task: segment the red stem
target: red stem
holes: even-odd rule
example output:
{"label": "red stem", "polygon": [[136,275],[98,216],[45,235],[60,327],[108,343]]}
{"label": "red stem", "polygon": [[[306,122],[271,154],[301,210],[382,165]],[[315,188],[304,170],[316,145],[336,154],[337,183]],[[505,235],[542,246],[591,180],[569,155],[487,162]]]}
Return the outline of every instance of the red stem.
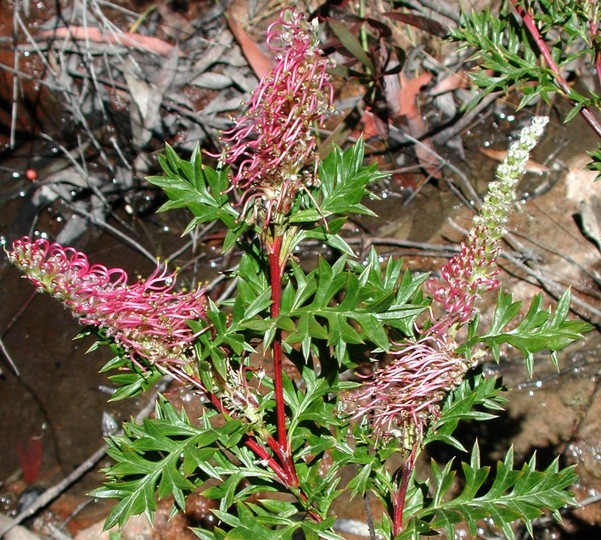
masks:
{"label": "red stem", "polygon": [[[285,407],[283,391],[282,348],[280,331],[278,329],[273,344],[274,385],[276,404],[276,413],[278,442],[285,457],[289,457],[289,451],[287,439],[285,420]],[[276,236],[270,249],[268,255],[269,259],[270,277],[272,292],[272,297],[271,316],[274,318],[278,316],[280,312],[283,269],[280,258],[281,256],[282,236]]]}
{"label": "red stem", "polygon": [[595,0],[592,4],[590,8],[591,17],[590,24],[590,29],[592,46],[595,53],[595,60],[594,64],[599,84],[601,84],[601,51],[599,48],[599,41],[597,36],[599,29],[597,21],[598,11],[597,0]]}
{"label": "red stem", "polygon": [[[561,73],[550,52],[540,34],[533,19],[523,8],[518,2],[520,0],[512,0],[513,5],[523,21],[528,31],[529,31],[545,61],[554,74],[557,84],[568,98],[571,91],[567,82]],[[581,108],[580,113],[583,118],[589,125],[597,135],[601,139],[601,124],[587,106]]]}
{"label": "red stem", "polygon": [[393,506],[393,537],[395,537],[401,533],[403,525],[403,513],[409,481],[414,468],[417,455],[417,444],[415,444],[411,453],[404,464],[402,470],[401,483],[398,490],[394,493],[392,502]]}
{"label": "red stem", "polygon": [[[296,474],[290,475],[286,469],[286,461],[277,447],[273,437],[269,437],[268,442],[269,446],[273,449],[279,462],[272,456],[267,451],[261,444],[250,435],[246,434],[243,438],[244,444],[252,451],[256,454],[258,458],[266,461],[268,465],[279,478],[285,486],[290,487],[291,485],[298,486],[298,481]],[[218,397],[213,393],[206,390],[198,378],[193,375],[190,375],[181,370],[173,369],[167,370],[174,378],[187,380],[197,387],[203,390],[213,407],[221,413],[226,415],[227,411]],[[294,483],[296,478],[296,485]]]}
{"label": "red stem", "polygon": [[[286,441],[285,420],[285,415],[282,424],[285,444],[275,440],[272,436],[268,435],[266,441],[275,456],[271,456],[264,446],[251,435],[247,433],[242,439],[244,443],[259,459],[264,460],[271,469],[286,487],[296,489],[300,484],[289,448]],[[167,370],[173,377],[186,379],[195,386],[203,390],[211,403],[221,414],[228,414],[221,401],[214,393],[207,391],[196,377],[174,368]],[[281,365],[281,340],[280,343],[279,383],[281,410],[284,411]],[[322,522],[322,517],[313,510],[309,509],[308,514],[317,522]],[[278,301],[275,313],[279,313],[281,294],[281,273],[280,275],[280,285],[277,297]],[[307,501],[307,495],[300,489],[297,495],[302,501]],[[275,244],[279,250],[281,246],[281,238]],[[276,375],[274,381],[279,380]],[[271,267],[271,255],[270,257],[270,269]],[[276,388],[276,396],[279,394]],[[278,425],[280,420],[278,414]]]}
{"label": "red stem", "polygon": [[248,435],[246,435],[243,439],[245,445],[261,459],[266,461],[268,465],[280,479],[286,487],[290,487],[290,479],[288,474],[280,464],[271,456],[269,454],[264,447]]}
{"label": "red stem", "polygon": [[[256,454],[258,458],[266,461],[268,465],[280,479],[285,486],[289,486],[298,487],[298,480],[295,470],[293,476],[289,473],[286,460],[279,449],[273,437],[269,437],[267,442],[274,452],[279,460],[279,462],[271,456],[261,444],[249,435],[247,433],[243,439],[245,445]],[[205,391],[212,405],[223,414],[227,413],[218,397],[215,394]]]}

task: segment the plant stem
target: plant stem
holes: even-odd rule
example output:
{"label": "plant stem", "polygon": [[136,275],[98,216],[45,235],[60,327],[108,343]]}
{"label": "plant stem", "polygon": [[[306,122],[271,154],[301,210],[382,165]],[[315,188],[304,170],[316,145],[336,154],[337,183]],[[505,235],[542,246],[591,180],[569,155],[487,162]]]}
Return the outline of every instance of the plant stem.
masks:
{"label": "plant stem", "polygon": [[599,12],[597,0],[594,0],[590,6],[590,24],[589,22],[591,37],[591,41],[595,56],[594,60],[595,70],[597,75],[598,83],[601,84],[601,52],[599,42],[599,28],[597,20]]}
{"label": "plant stem", "polygon": [[261,459],[266,461],[269,467],[278,477],[286,487],[290,487],[290,479],[286,470],[271,456],[269,454],[265,448],[249,435],[246,435],[243,439],[245,445]]}
{"label": "plant stem", "polygon": [[[289,457],[289,451],[287,439],[285,420],[285,407],[283,391],[282,348],[281,331],[277,329],[272,348],[273,355],[274,377],[274,387],[276,403],[277,436],[279,445],[285,457]],[[273,319],[278,316],[280,312],[283,269],[281,258],[282,236],[276,234],[268,254],[269,260],[270,278],[272,293],[271,315]]]}
{"label": "plant stem", "polygon": [[[262,444],[261,444],[248,433],[243,438],[244,444],[252,451],[256,454],[259,459],[264,460],[271,469],[286,487],[298,487],[298,478],[295,471],[291,475],[286,458],[273,437],[268,436],[267,443],[274,451],[276,458],[270,455]],[[218,397],[215,394],[207,392],[209,399],[213,406],[223,414],[228,414]]]}
{"label": "plant stem", "polygon": [[392,496],[393,512],[393,537],[395,537],[402,532],[403,524],[403,513],[409,481],[414,468],[417,455],[418,444],[416,443],[407,459],[402,467],[401,482],[399,488]]}
{"label": "plant stem", "polygon": [[[537,27],[533,19],[524,9],[519,3],[519,0],[512,0],[512,3],[520,16],[524,24],[534,40],[539,50],[548,66],[554,73],[556,82],[565,95],[569,100],[571,91],[569,86],[552,56]],[[597,136],[601,138],[601,124],[588,107],[584,106],[580,110],[580,114],[593,130]]]}

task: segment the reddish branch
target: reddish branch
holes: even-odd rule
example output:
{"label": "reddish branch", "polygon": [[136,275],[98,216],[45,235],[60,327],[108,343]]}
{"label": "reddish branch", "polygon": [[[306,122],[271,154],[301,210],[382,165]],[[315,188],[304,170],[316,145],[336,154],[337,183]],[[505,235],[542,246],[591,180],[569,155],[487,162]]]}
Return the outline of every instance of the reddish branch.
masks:
{"label": "reddish branch", "polygon": [[394,492],[392,497],[393,511],[393,536],[395,537],[402,532],[403,524],[403,513],[409,481],[414,468],[418,452],[418,447],[416,444],[402,467],[401,480],[399,488]]}
{"label": "reddish branch", "polygon": [[[568,84],[552,56],[537,27],[533,19],[524,9],[518,0],[511,0],[514,6],[535,42],[545,61],[554,74],[556,82],[559,87],[569,99],[573,102],[570,98],[571,90]],[[584,106],[580,110],[580,114],[593,130],[601,139],[601,124],[588,107]],[[596,62],[598,76],[601,72],[601,62],[597,53]]]}

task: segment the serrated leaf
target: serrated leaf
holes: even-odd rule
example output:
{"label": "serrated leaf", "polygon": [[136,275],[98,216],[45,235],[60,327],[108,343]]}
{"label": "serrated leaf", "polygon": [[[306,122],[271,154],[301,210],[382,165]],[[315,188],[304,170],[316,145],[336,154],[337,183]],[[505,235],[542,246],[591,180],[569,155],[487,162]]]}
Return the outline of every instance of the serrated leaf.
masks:
{"label": "serrated leaf", "polygon": [[182,160],[170,145],[166,145],[164,156],[159,156],[159,161],[166,176],[152,176],[147,178],[148,182],[163,189],[170,201],[162,205],[159,211],[166,211],[177,208],[187,208],[195,216],[186,229],[187,233],[198,224],[213,221],[221,221],[229,228],[231,233],[242,234],[244,227],[237,223],[238,213],[229,203],[227,193],[227,169],[217,171],[201,163],[200,147],[196,146],[192,155],[191,161]]}
{"label": "serrated leaf", "polygon": [[[407,525],[407,530],[417,530],[427,523],[435,530],[445,530],[452,535],[454,531],[454,525],[461,521],[466,523],[470,534],[476,535],[478,519],[492,518],[496,526],[503,530],[509,539],[513,534],[511,524],[516,521],[522,521],[530,531],[533,520],[538,518],[546,511],[555,512],[567,504],[572,504],[575,498],[569,489],[577,478],[573,466],[559,471],[557,459],[543,471],[537,471],[534,458],[519,469],[514,469],[514,459],[512,449],[507,454],[504,460],[497,463],[492,483],[486,488],[492,468],[480,465],[479,451],[477,444],[473,447],[469,464],[463,462],[464,486],[458,497],[446,501],[440,496],[435,496],[425,507],[412,514]],[[434,462],[433,467],[434,493],[441,493],[447,491],[451,472],[448,466],[441,470]],[[403,538],[411,538],[403,534]]]}
{"label": "serrated leaf", "polygon": [[346,215],[355,213],[371,215],[376,215],[361,203],[363,199],[368,193],[366,189],[369,184],[386,176],[376,170],[375,164],[363,166],[364,144],[361,138],[353,146],[344,152],[337,147],[320,163],[318,174],[320,181],[320,192],[321,198],[318,202],[320,215],[327,217],[331,215]]}
{"label": "serrated leaf", "polygon": [[[130,516],[144,512],[151,516],[157,507],[157,498],[163,498],[172,494],[180,508],[185,508],[185,494],[195,490],[195,484],[187,477],[194,471],[195,475],[202,471],[209,477],[219,478],[217,471],[207,460],[219,451],[214,444],[224,442],[223,430],[204,429],[191,426],[184,413],[178,414],[168,402],[162,400],[157,403],[157,419],[146,419],[141,425],[131,422],[124,425],[124,436],[109,438],[107,454],[116,461],[107,471],[109,480],[105,486],[94,491],[94,496],[119,499],[104,525],[109,528],[117,524],[122,525]],[[231,422],[225,427],[231,437],[241,427],[241,423]]]}
{"label": "serrated leaf", "polygon": [[[286,302],[282,304],[281,314],[274,322],[274,327],[281,327],[284,323],[289,334],[284,338],[287,344],[301,343],[303,355],[308,358],[313,340],[326,340],[327,346],[334,347],[336,359],[341,363],[346,355],[346,345],[369,343],[375,348],[387,350],[390,344],[387,329],[394,328],[405,332],[410,336],[416,318],[424,311],[425,305],[402,304],[397,302],[411,299],[423,281],[424,277],[412,278],[406,272],[399,283],[400,271],[395,263],[389,262],[391,270],[383,273],[378,258],[371,258],[368,268],[375,267],[369,272],[362,265],[348,264],[344,257],[340,257],[332,267],[325,259],[320,259],[317,269],[306,275],[302,274],[297,265],[293,262],[293,272],[300,285],[292,297],[292,291],[286,292]],[[343,291],[342,299],[336,298]],[[290,322],[296,323],[294,329]]]}
{"label": "serrated leaf", "polygon": [[500,344],[509,344],[519,349],[527,359],[527,367],[530,374],[533,369],[533,354],[545,350],[553,352],[560,350],[576,340],[581,339],[583,333],[591,330],[591,325],[585,322],[567,319],[570,299],[570,293],[568,289],[560,298],[554,314],[549,310],[544,310],[542,306],[542,293],[534,297],[527,313],[514,328],[507,330],[507,326],[514,321],[519,309],[519,304],[511,302],[511,294],[500,292],[491,329],[485,334],[479,337],[475,336],[470,346],[478,342],[483,342],[497,350]]}
{"label": "serrated leaf", "polygon": [[372,61],[363,49],[360,42],[344,23],[329,18],[328,24],[337,38],[347,51],[363,64],[370,72],[373,72],[374,68]]}

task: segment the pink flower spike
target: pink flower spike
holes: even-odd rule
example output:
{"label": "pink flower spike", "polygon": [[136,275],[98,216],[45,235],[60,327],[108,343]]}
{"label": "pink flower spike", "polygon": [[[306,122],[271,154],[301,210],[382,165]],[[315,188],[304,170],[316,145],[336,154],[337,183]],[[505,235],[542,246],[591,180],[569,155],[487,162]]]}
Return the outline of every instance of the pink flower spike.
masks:
{"label": "pink flower spike", "polygon": [[187,321],[204,319],[206,300],[203,286],[191,291],[174,292],[176,272],[169,273],[166,266],[157,262],[157,267],[147,280],[138,280],[134,285],[127,285],[128,277],[126,272],[119,268],[107,268],[98,264],[90,265],[85,254],[74,249],[40,239],[34,241],[26,237],[14,242],[11,250],[7,252],[9,258],[41,292],[46,292],[62,301],[82,323],[102,329],[130,354],[131,358],[138,364],[141,359],[169,370],[168,364],[185,364],[194,358],[194,343],[198,334],[191,329]]}
{"label": "pink flower spike", "polygon": [[454,354],[451,346],[442,339],[432,336],[402,346],[391,352],[391,361],[383,368],[376,370],[354,398],[359,406],[354,418],[367,417],[373,426],[377,439],[394,437],[398,438],[406,451],[411,451],[416,443],[420,442],[427,426],[432,419],[438,417],[440,410],[440,404],[449,391],[453,390],[463,378],[469,366],[464,359]]}
{"label": "pink flower spike", "polygon": [[441,336],[456,324],[463,324],[472,319],[476,311],[475,302],[481,294],[494,289],[498,286],[497,273],[498,275],[497,259],[501,251],[501,242],[512,206],[516,198],[516,187],[529,159],[529,154],[541,136],[548,121],[547,117],[535,117],[530,125],[523,129],[518,140],[511,145],[505,159],[497,171],[497,179],[489,185],[489,190],[484,200],[478,216],[474,218],[473,225],[466,239],[461,245],[461,251],[448,262],[441,270],[442,280],[431,279],[428,285],[434,301],[442,305],[443,313],[426,332]]}
{"label": "pink flower spike", "polygon": [[268,48],[275,53],[275,64],[271,72],[265,75],[249,101],[246,114],[236,120],[233,128],[224,134],[223,141],[226,145],[222,164],[234,166],[235,172],[231,178],[232,187],[242,190],[240,203],[246,211],[252,209],[261,214],[262,227],[267,227],[274,214],[287,212],[302,180],[301,172],[309,163],[313,174],[318,157],[315,151],[316,141],[313,132],[313,124],[321,126],[326,116],[332,109],[333,90],[327,70],[331,63],[322,56],[315,33],[315,25],[306,21],[304,15],[285,8],[281,14],[279,20],[268,28],[266,40]]}

